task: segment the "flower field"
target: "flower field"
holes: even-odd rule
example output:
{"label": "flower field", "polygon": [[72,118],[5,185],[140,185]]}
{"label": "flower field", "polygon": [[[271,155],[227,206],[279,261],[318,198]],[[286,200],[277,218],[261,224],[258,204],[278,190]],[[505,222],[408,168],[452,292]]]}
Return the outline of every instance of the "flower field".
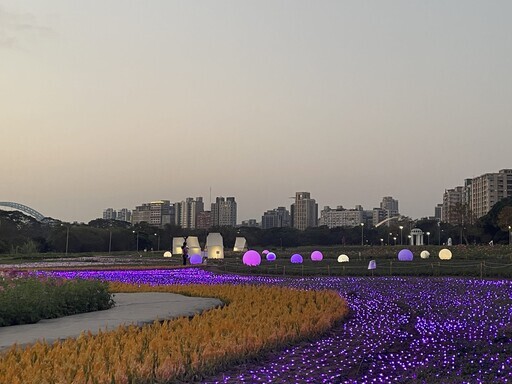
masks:
{"label": "flower field", "polygon": [[335,327],[325,336],[315,341],[302,343],[279,352],[267,354],[256,362],[244,364],[200,380],[205,383],[292,383],[380,383],[384,382],[447,383],[506,383],[512,381],[512,282],[508,280],[486,280],[459,278],[375,277],[329,277],[291,278],[229,275],[215,274],[198,269],[180,270],[181,271],[86,272],[58,273],[62,277],[102,277],[112,281],[178,285],[191,283],[206,284],[261,284],[306,289],[334,289],[347,299],[353,313],[346,322]]}
{"label": "flower field", "polygon": [[[199,284],[204,287],[206,295],[212,296],[219,285],[240,286],[254,285],[277,291],[279,287],[310,290],[334,289],[347,300],[352,312],[347,321],[337,325],[321,337],[296,344],[279,351],[271,348],[254,359],[240,359],[235,364],[221,364],[208,370],[212,375],[190,377],[188,381],[208,383],[461,383],[507,383],[512,381],[512,282],[508,280],[487,280],[439,277],[435,278],[401,277],[321,277],[297,278],[246,276],[213,273],[199,269],[190,268],[177,270],[53,272],[55,276],[65,277],[102,278],[113,282],[132,283],[139,285],[169,285],[181,290],[188,290],[184,285]],[[232,324],[233,328],[247,330],[246,321]],[[144,345],[144,341],[133,341],[134,345]],[[201,360],[206,357],[202,352],[196,357]],[[230,300],[224,292],[223,300]],[[236,311],[245,311],[242,306]]]}
{"label": "flower field", "polygon": [[[131,280],[131,286],[124,277],[124,282],[111,281],[111,292],[170,292],[196,296],[218,297],[229,305],[205,312],[190,319],[185,317],[170,321],[159,322],[141,327],[121,327],[112,332],[104,332],[97,335],[83,335],[77,339],[68,339],[50,346],[40,343],[24,349],[14,347],[0,357],[0,383],[163,383],[193,380],[227,367],[257,357],[259,353],[324,333],[347,314],[348,309],[345,301],[334,291],[309,291],[286,287],[273,287],[265,285],[151,285],[158,281],[153,273],[151,279],[145,279],[146,271],[132,271],[127,274],[139,278]],[[118,277],[122,276],[123,272],[117,271]]]}

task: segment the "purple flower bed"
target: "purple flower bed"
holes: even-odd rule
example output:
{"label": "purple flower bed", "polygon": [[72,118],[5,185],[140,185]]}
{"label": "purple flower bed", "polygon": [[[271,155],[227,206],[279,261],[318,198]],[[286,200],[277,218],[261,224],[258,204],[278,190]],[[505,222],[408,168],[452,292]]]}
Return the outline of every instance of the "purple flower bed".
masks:
{"label": "purple flower bed", "polygon": [[216,274],[198,269],[181,269],[179,270],[52,272],[53,276],[93,278],[142,284],[188,284],[192,283],[211,284],[274,284],[306,289],[334,289],[347,299],[353,312],[349,319],[316,341],[306,342],[285,350],[268,354],[257,362],[244,365],[204,380],[205,383],[257,383],[281,382],[292,383],[404,383],[408,382],[429,383],[503,383],[512,381],[512,282],[507,280],[498,281],[450,278],[355,277],[351,278],[286,278]]}

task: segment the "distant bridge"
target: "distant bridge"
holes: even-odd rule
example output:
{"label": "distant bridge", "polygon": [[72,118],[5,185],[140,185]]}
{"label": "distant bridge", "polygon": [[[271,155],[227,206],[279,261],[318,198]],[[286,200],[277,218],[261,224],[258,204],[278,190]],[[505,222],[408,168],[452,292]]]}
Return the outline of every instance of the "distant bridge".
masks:
{"label": "distant bridge", "polygon": [[375,225],[376,228],[385,223],[392,220],[400,220],[402,216],[398,215],[400,216],[396,216],[388,218],[382,221]]}
{"label": "distant bridge", "polygon": [[35,218],[36,220],[41,221],[46,217],[37,211],[25,205],[13,202],[0,202],[0,206],[9,207],[27,214]]}

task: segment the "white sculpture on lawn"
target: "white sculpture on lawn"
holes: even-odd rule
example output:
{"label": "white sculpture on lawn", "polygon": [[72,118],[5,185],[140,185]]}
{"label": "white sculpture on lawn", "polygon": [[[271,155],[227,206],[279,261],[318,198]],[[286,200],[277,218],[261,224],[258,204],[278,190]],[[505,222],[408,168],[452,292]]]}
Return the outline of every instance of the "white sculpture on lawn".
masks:
{"label": "white sculpture on lawn", "polygon": [[233,251],[236,252],[242,252],[247,251],[247,243],[245,237],[236,237],[234,246]]}
{"label": "white sculpture on lawn", "polygon": [[172,243],[172,248],[171,250],[172,254],[176,255],[184,253],[182,251],[183,242],[184,243],[185,242],[185,238],[183,237],[174,237]]}
{"label": "white sculpture on lawn", "polygon": [[186,240],[188,248],[189,248],[189,255],[197,254],[201,254],[201,248],[199,242],[198,237],[194,236],[188,236]]}
{"label": "white sculpture on lawn", "polygon": [[224,254],[223,239],[221,233],[209,233],[207,237],[206,244],[207,257],[210,259],[224,259]]}

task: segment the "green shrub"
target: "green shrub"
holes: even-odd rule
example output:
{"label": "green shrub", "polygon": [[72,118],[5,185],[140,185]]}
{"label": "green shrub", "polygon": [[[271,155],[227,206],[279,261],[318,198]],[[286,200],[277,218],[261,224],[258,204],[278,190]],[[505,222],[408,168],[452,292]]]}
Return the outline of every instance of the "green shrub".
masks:
{"label": "green shrub", "polygon": [[4,326],[35,323],[42,319],[47,319],[111,308],[115,304],[108,290],[108,284],[100,281],[79,279],[67,280],[51,278],[40,278],[28,275],[21,276],[13,274],[0,274],[0,326]]}

